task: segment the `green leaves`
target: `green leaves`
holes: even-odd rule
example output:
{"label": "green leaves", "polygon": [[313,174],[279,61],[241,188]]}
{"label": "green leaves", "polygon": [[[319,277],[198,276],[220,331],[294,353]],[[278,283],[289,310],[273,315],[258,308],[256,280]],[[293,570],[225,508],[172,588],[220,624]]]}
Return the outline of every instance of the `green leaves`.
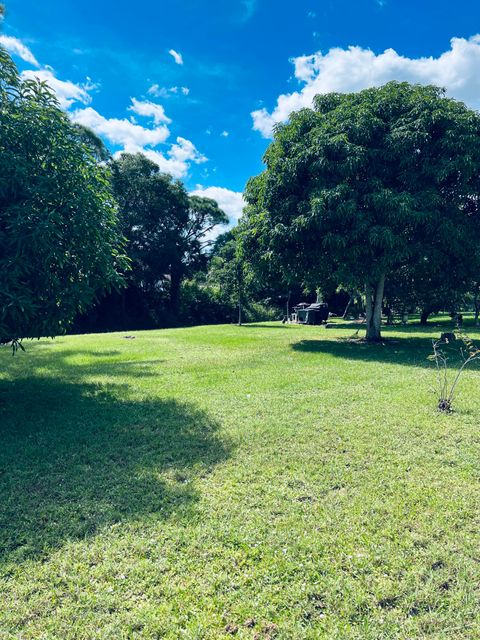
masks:
{"label": "green leaves", "polygon": [[129,291],[142,302],[137,305],[141,310],[131,309],[131,320],[134,325],[140,313],[155,317],[162,305],[164,292],[168,291],[171,310],[177,315],[181,280],[206,264],[206,248],[209,244],[209,234],[217,225],[227,223],[229,219],[214,200],[197,196],[189,196],[183,184],[166,174],[161,173],[158,166],[143,155],[122,153],[120,157],[111,162],[113,191],[118,202],[122,229],[129,242],[128,250],[132,260],[132,270],[129,277]]}
{"label": "green leaves", "polygon": [[[350,94],[332,94],[315,97],[313,110],[305,109],[291,115],[289,123],[276,128],[274,140],[265,154],[266,170],[247,184],[245,198],[249,204],[243,222],[245,243],[253,250],[265,255],[275,254],[277,262],[287,278],[319,283],[331,280],[358,288],[386,273],[387,285],[407,269],[409,287],[419,287],[430,278],[429,269],[448,278],[451,273],[466,283],[470,267],[475,267],[475,240],[478,236],[480,181],[480,117],[462,104],[447,98],[440,88],[392,82],[384,86]],[[262,264],[260,255],[252,261]]]}
{"label": "green leaves", "polygon": [[87,308],[105,289],[122,284],[122,273],[127,267],[122,238],[117,228],[117,213],[109,186],[107,169],[98,165],[89,147],[80,140],[78,131],[59,108],[55,96],[45,83],[30,80],[21,82],[15,67],[5,52],[0,48],[0,125],[2,133],[0,141],[0,342],[17,341],[21,338],[47,336],[63,333],[80,309]]}

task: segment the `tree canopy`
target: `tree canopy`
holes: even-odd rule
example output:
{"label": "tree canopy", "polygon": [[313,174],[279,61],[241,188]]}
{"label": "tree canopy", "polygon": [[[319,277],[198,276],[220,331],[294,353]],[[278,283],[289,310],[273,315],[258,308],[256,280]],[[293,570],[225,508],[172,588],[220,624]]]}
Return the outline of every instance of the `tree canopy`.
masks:
{"label": "tree canopy", "polygon": [[[181,281],[194,271],[205,266],[209,235],[216,225],[228,223],[228,217],[213,200],[196,196],[189,196],[183,184],[169,175],[161,173],[158,166],[142,154],[123,154],[111,163],[113,190],[119,206],[122,230],[129,243],[129,255],[132,260],[132,270],[129,277],[131,299],[141,299],[141,309],[133,312],[142,315],[156,314],[161,308],[164,295],[169,295],[169,313],[177,314]],[[139,295],[133,295],[135,290]]]}
{"label": "tree canopy", "polygon": [[0,48],[0,125],[2,133],[0,140],[0,342],[14,341],[28,337],[52,336],[64,332],[78,312],[87,309],[103,291],[120,284],[128,262],[124,254],[123,240],[117,228],[117,210],[111,192],[107,168],[99,165],[90,149],[80,138],[78,130],[60,109],[54,95],[44,82],[21,79],[14,64],[6,52]]}
{"label": "tree canopy", "polygon": [[367,339],[380,340],[380,322],[385,283],[394,278],[399,269],[409,264],[414,282],[428,273],[446,272],[452,261],[469,261],[475,253],[479,216],[480,170],[480,116],[461,103],[446,97],[438,87],[391,82],[384,86],[355,93],[318,95],[314,101],[314,107],[291,114],[289,123],[276,127],[274,138],[265,155],[266,171],[248,182],[245,197],[248,204],[243,223],[243,238],[249,251],[255,253],[260,261],[273,264],[313,287],[327,281],[365,290],[367,313]]}
{"label": "tree canopy", "polygon": [[249,267],[249,263],[243,254],[243,245],[238,240],[238,230],[234,229],[223,234],[216,240],[209,267],[208,278],[209,283],[218,286],[227,301],[238,310],[238,324],[241,325],[244,317],[244,309],[248,301],[256,291],[256,283],[254,273]]}

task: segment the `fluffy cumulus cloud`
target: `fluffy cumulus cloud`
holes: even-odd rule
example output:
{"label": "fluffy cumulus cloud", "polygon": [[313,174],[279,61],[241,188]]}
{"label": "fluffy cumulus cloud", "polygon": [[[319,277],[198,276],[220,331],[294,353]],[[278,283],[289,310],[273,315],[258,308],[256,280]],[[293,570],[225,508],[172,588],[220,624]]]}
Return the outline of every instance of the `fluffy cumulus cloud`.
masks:
{"label": "fluffy cumulus cloud", "polygon": [[173,49],[170,49],[168,53],[172,56],[176,64],[181,65],[183,65],[183,59],[182,55]]}
{"label": "fluffy cumulus cloud", "polygon": [[275,123],[286,121],[292,111],[311,106],[313,97],[317,94],[332,92],[351,92],[374,86],[379,86],[391,80],[406,81],[413,83],[434,84],[446,88],[449,95],[465,102],[471,107],[480,109],[480,33],[468,39],[462,38],[452,38],[449,49],[437,57],[410,58],[399,55],[394,49],[388,49],[382,53],[376,54],[370,50],[355,46],[346,49],[332,48],[325,54],[318,52],[311,55],[293,58],[296,79],[304,85],[299,91],[279,96],[275,107],[271,113],[265,108],[252,112],[253,128],[258,131],[265,137],[270,137]]}
{"label": "fluffy cumulus cloud", "polygon": [[198,164],[204,163],[208,160],[204,155],[200,153],[192,142],[182,137],[176,137],[176,143],[171,145],[170,149],[165,154],[155,149],[138,149],[159,166],[161,171],[170,174],[176,178],[183,178],[187,173],[191,163]]}
{"label": "fluffy cumulus cloud", "polygon": [[57,78],[51,68],[43,68],[45,69],[23,71],[20,76],[24,79],[36,79],[46,82],[50,88],[54,91],[58,99],[61,108],[68,109],[76,102],[86,105],[91,102],[91,97],[89,92],[97,87],[88,80],[80,85],[70,81],[64,81]]}
{"label": "fluffy cumulus cloud", "polygon": [[[116,152],[116,156],[123,151],[130,153],[142,152],[154,162],[159,165],[161,171],[171,174],[174,178],[181,178],[186,175],[191,163],[198,164],[205,162],[207,158],[200,153],[192,142],[182,137],[177,137],[175,141],[166,152],[160,151],[157,147],[165,142],[171,133],[165,124],[159,124],[159,114],[149,105],[158,106],[153,104],[132,100],[131,110],[137,108],[136,112],[140,115],[152,118],[157,125],[153,127],[145,127],[126,119],[106,118],[90,107],[83,109],[78,109],[71,114],[73,121],[88,127],[111,144],[122,148]],[[171,122],[162,110],[162,122]]]}
{"label": "fluffy cumulus cloud", "polygon": [[155,146],[166,141],[169,135],[169,129],[163,125],[152,128],[147,128],[131,122],[127,119],[107,118],[100,114],[94,108],[88,107],[84,109],[77,109],[71,114],[72,120],[89,128],[112,144],[123,147],[123,150],[130,152],[135,152],[141,149],[145,146]]}
{"label": "fluffy cumulus cloud", "polygon": [[190,194],[210,198],[216,201],[221,209],[226,213],[232,226],[236,224],[242,213],[245,203],[243,199],[243,193],[232,191],[226,188],[213,186],[209,187],[203,187],[197,184],[197,188]]}
{"label": "fluffy cumulus cloud", "polygon": [[158,125],[162,123],[168,124],[172,122],[171,119],[166,116],[163,106],[149,101],[140,101],[132,97],[132,104],[129,108],[129,110],[141,116],[153,118],[155,124]]}
{"label": "fluffy cumulus cloud", "polygon": [[14,37],[4,35],[0,35],[0,45],[4,47],[8,52],[19,57],[24,61],[36,67],[40,67],[40,65],[33,54],[30,49],[19,40]]}

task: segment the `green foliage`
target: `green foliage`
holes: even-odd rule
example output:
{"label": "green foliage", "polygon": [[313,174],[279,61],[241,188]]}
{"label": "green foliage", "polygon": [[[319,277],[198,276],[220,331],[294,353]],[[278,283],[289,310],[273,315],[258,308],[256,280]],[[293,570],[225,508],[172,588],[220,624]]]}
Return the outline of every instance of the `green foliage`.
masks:
{"label": "green foliage", "polygon": [[[182,282],[181,291],[181,302],[178,317],[178,321],[182,326],[218,324],[238,322],[238,300],[228,296],[229,292],[200,273],[195,278]],[[277,311],[260,302],[246,298],[242,310],[242,322],[257,322],[277,319],[279,315]]]}
{"label": "green foliage", "polygon": [[147,295],[159,288],[173,269],[179,269],[184,257],[184,248],[181,235],[188,222],[188,196],[183,185],[168,175],[160,173],[158,166],[140,153],[133,155],[125,153],[112,162],[112,182],[114,194],[119,206],[121,223],[124,234],[128,240],[128,250],[132,263],[132,270],[129,279]]}
{"label": "green foliage", "polygon": [[226,214],[219,208],[217,203],[211,199],[188,195],[183,184],[160,172],[159,167],[141,154],[124,154],[112,162],[112,182],[115,195],[119,205],[123,231],[129,242],[129,254],[132,260],[131,284],[140,292],[148,309],[157,308],[167,290],[170,298],[170,312],[177,314],[181,281],[196,270],[205,266],[206,260],[205,250],[208,243],[208,235],[214,227],[228,221]]}
{"label": "green foliage", "polygon": [[235,315],[235,307],[232,306],[229,300],[224,298],[221,291],[218,287],[210,286],[198,274],[195,278],[182,282],[180,299],[181,299],[179,314],[179,318],[182,325],[201,325],[225,323],[231,323]]}
{"label": "green foliage", "polygon": [[87,127],[78,123],[74,123],[73,126],[77,134],[78,139],[88,147],[98,162],[106,162],[111,159],[111,155],[103,141],[97,134]]}
{"label": "green foliage", "polygon": [[304,109],[291,115],[289,124],[277,126],[274,139],[265,155],[266,170],[248,183],[245,196],[248,203],[243,227],[244,240],[249,252],[269,268],[278,269],[311,286],[333,282],[349,289],[367,289],[367,312],[379,319],[384,284],[395,278],[398,271],[408,265],[414,286],[419,286],[426,273],[436,280],[446,277],[453,263],[460,263],[458,270],[463,279],[474,254],[479,221],[478,209],[480,182],[480,116],[454,100],[446,98],[439,88],[391,82],[384,86],[355,93],[317,96],[314,109]]}
{"label": "green foliage", "polygon": [[107,170],[99,165],[87,146],[79,140],[77,130],[59,108],[55,97],[44,83],[20,79],[15,66],[5,51],[0,50],[0,342],[63,334],[77,313],[88,308],[102,292],[123,282],[120,273],[127,268],[122,239],[117,228],[117,214],[110,188]]}
{"label": "green foliage", "polygon": [[210,283],[219,287],[223,297],[232,306],[236,306],[238,310],[238,324],[242,323],[244,309],[254,293],[257,284],[254,273],[245,257],[242,244],[237,237],[238,232],[236,229],[224,235],[227,237],[217,242],[216,250],[211,258],[208,275],[208,279]]}

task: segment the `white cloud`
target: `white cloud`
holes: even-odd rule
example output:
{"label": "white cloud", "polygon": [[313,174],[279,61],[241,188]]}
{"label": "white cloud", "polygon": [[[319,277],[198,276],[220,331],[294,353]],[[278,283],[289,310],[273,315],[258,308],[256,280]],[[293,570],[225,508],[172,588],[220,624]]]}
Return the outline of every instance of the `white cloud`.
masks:
{"label": "white cloud", "polygon": [[203,187],[198,184],[196,189],[189,194],[210,198],[216,201],[221,209],[227,214],[231,226],[236,225],[242,213],[245,203],[243,199],[243,193],[232,191],[226,188],[213,186],[209,187]]}
{"label": "white cloud", "polygon": [[169,98],[173,95],[177,95],[181,93],[186,96],[190,94],[190,88],[181,86],[183,87],[173,86],[168,88],[166,87],[162,87],[158,84],[153,84],[147,91],[148,95],[152,95],[155,97]]}
{"label": "white cloud", "polygon": [[0,45],[4,47],[8,52],[19,57],[26,62],[31,64],[37,67],[41,67],[39,63],[29,48],[16,38],[9,36],[4,35],[0,35]]}
{"label": "white cloud", "polygon": [[140,101],[135,98],[131,98],[133,104],[127,109],[139,115],[146,117],[152,117],[156,125],[163,123],[168,124],[172,122],[171,119],[166,116],[163,106],[154,103],[150,101]]}
{"label": "white cloud", "polygon": [[169,129],[164,125],[158,126],[152,129],[146,128],[132,122],[126,119],[106,118],[90,107],[83,109],[78,109],[72,113],[72,120],[78,123],[88,127],[114,145],[121,145],[125,151],[132,152],[136,152],[146,146],[155,146],[166,141],[169,135]]}
{"label": "white cloud", "polygon": [[346,49],[333,48],[324,54],[318,52],[308,56],[301,56],[291,59],[295,69],[295,78],[305,85],[301,90],[279,96],[275,107],[271,113],[265,108],[252,112],[253,128],[261,132],[264,137],[270,137],[273,125],[278,122],[285,122],[292,111],[311,106],[314,95],[332,92],[354,92],[368,87],[379,86],[391,80],[406,81],[413,83],[434,84],[446,88],[449,95],[465,102],[471,107],[480,109],[480,33],[468,39],[462,38],[452,38],[449,49],[436,58],[432,57],[410,58],[399,55],[394,49],[387,49],[381,55],[354,45]]}
{"label": "white cloud", "polygon": [[75,83],[71,81],[64,81],[57,78],[52,67],[45,65],[41,68],[39,63],[29,48],[16,38],[10,36],[0,35],[0,44],[11,53],[18,56],[26,62],[38,68],[25,70],[21,74],[21,78],[25,80],[30,79],[36,79],[42,82],[46,82],[56,95],[60,104],[61,108],[67,110],[76,102],[86,105],[92,101],[89,92],[97,88],[88,77],[84,83]]}
{"label": "white cloud", "polygon": [[[106,118],[90,107],[73,111],[72,116],[73,121],[88,127],[114,145],[123,147],[114,154],[118,156],[121,152],[135,153],[140,152],[158,165],[161,171],[171,174],[174,178],[182,178],[187,174],[191,163],[198,164],[208,161],[206,157],[200,153],[192,142],[182,137],[177,137],[175,143],[165,152],[161,151],[155,147],[165,142],[170,133],[168,127],[162,124],[153,128],[143,127],[126,119]],[[155,119],[154,113],[143,113],[139,115],[148,115]]]}
{"label": "white cloud", "polygon": [[151,85],[147,91],[147,93],[154,96],[155,97],[165,97],[168,92],[168,90],[159,86],[160,85],[156,83],[152,85]]}
{"label": "white cloud", "polygon": [[22,79],[37,79],[41,81],[45,81],[48,85],[55,93],[59,101],[61,108],[68,109],[76,102],[88,105],[91,101],[90,91],[96,88],[87,78],[87,83],[77,84],[70,81],[63,81],[56,78],[53,72],[50,68],[45,68],[40,70],[25,70],[21,74]]}
{"label": "white cloud", "polygon": [[225,130],[223,131],[222,131],[220,135],[222,136],[220,137],[227,137],[229,136],[229,132]]}
{"label": "white cloud", "polygon": [[168,53],[172,56],[176,64],[181,65],[183,65],[183,59],[182,55],[173,49],[170,49]]}
{"label": "white cloud", "polygon": [[[83,125],[91,129],[113,146],[122,148],[115,155],[124,151],[130,153],[141,152],[159,165],[160,169],[176,178],[183,178],[187,173],[192,163],[199,164],[207,161],[206,157],[200,153],[192,142],[182,137],[177,137],[175,143],[169,145],[165,152],[158,150],[158,146],[165,143],[171,133],[168,126],[172,121],[166,114],[163,106],[150,101],[131,98],[131,104],[127,109],[138,116],[152,119],[150,126],[143,126],[137,123],[134,118],[106,118],[90,106],[91,100],[90,92],[97,88],[88,77],[84,83],[59,80],[51,67],[46,65],[40,69],[23,71],[20,76],[24,79],[35,79],[46,82],[55,93],[62,109],[68,110],[76,103],[82,104],[86,108],[77,108],[69,113],[72,121]],[[14,38],[0,35],[0,45],[15,53],[31,64],[40,66],[27,47]],[[166,92],[188,95],[190,90],[186,87],[172,87]],[[147,92],[152,95],[158,95],[165,90],[154,84]],[[181,55],[171,49],[170,53],[178,64],[184,64]]]}
{"label": "white cloud", "polygon": [[174,143],[166,154],[154,149],[138,149],[159,166],[161,171],[170,174],[176,178],[182,178],[187,174],[190,163],[199,164],[207,161],[207,158],[199,152],[191,141],[181,137],[177,137],[175,145]]}

